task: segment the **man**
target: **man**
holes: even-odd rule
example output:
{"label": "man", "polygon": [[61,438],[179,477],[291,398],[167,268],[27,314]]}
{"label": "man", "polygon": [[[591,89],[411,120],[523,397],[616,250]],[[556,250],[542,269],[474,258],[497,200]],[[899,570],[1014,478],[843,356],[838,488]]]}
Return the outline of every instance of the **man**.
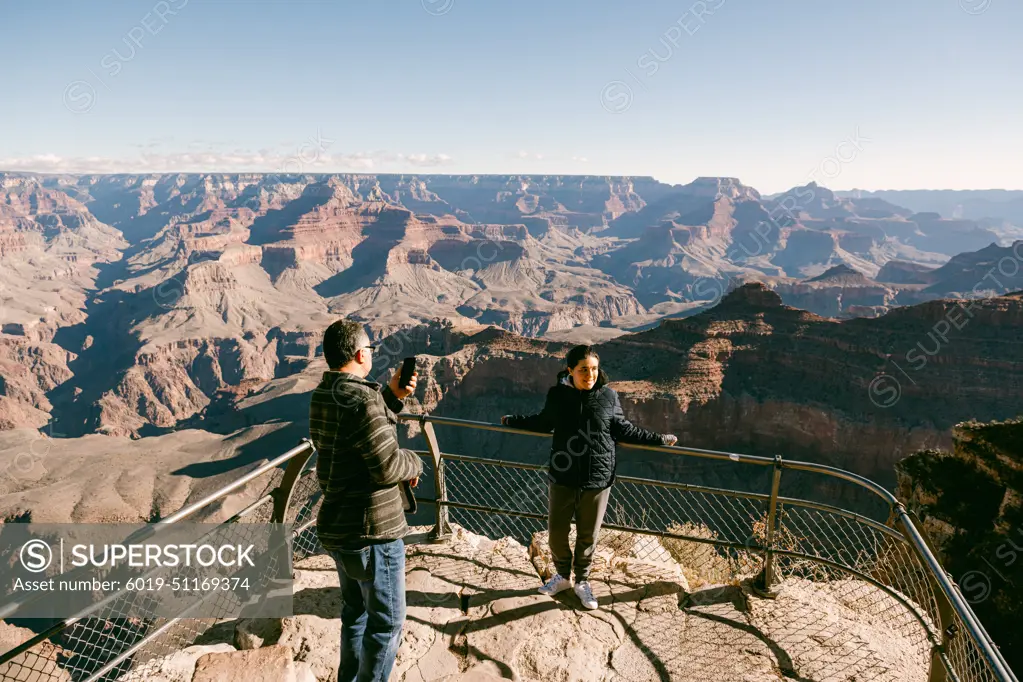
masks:
{"label": "man", "polygon": [[400,644],[406,612],[404,535],[408,531],[399,487],[404,480],[416,485],[422,472],[422,460],[412,452],[398,448],[395,413],[402,411],[403,399],[415,392],[417,373],[407,387],[398,387],[399,372],[395,372],[386,388],[366,379],[372,368],[372,352],[374,348],[360,323],[344,319],[329,326],[322,343],[329,370],[313,393],[310,411],[310,433],[318,454],[317,477],[324,496],[316,524],[319,541],[337,562],[343,600],[341,654],[338,682],[387,682]]}

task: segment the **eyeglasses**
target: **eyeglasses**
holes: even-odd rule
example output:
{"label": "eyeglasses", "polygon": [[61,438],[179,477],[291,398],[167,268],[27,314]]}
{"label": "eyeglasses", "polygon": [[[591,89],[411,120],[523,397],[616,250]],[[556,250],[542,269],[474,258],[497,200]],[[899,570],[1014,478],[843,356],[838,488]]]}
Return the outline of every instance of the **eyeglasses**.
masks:
{"label": "eyeglasses", "polygon": [[371,345],[366,345],[359,348],[359,350],[364,349],[376,350],[379,346],[375,344],[369,344]]}

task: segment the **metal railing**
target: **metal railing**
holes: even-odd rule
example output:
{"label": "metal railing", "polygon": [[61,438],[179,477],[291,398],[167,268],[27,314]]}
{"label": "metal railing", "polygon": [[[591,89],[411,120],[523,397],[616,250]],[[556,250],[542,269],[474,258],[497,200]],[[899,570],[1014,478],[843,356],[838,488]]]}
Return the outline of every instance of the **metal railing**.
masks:
{"label": "metal railing", "polygon": [[[668,462],[707,462],[719,468],[714,475],[755,481],[757,471],[764,473],[763,490],[743,490],[668,480],[669,476],[618,476],[612,492],[600,545],[640,559],[678,558],[709,582],[746,581],[768,598],[789,581],[824,582],[840,593],[840,598],[883,624],[924,662],[920,673],[931,682],[1018,682],[982,625],[932,552],[910,514],[894,496],[880,485],[850,472],[818,464],[679,447],[629,445],[630,449],[669,455]],[[426,444],[423,480],[433,479],[433,497],[419,497],[426,510],[432,505],[432,540],[449,537],[452,523],[491,537],[513,536],[525,542],[546,527],[547,468],[538,463],[443,453],[434,426],[532,436],[548,436],[488,423],[403,413],[399,418],[422,432]],[[139,599],[137,594],[122,594],[89,613],[54,624],[20,646],[0,655],[0,682],[70,680],[81,682],[147,679],[148,662],[199,641],[218,621],[211,619],[125,619],[122,600]],[[321,495],[312,465],[314,450],[307,441],[160,522],[165,524],[211,512],[227,497],[261,481],[265,485],[251,503],[224,523],[292,523],[294,559],[320,552],[314,525]],[[868,501],[851,508],[782,493],[791,479],[804,491],[809,475],[836,500],[851,490],[864,491]]]}
{"label": "metal railing", "polygon": [[[145,612],[145,594],[126,590],[108,596],[79,615],[56,622],[15,648],[0,655],[0,681],[35,682],[61,681],[88,682],[148,679],[146,663],[191,645],[218,622],[216,618],[188,618],[186,612],[175,618],[137,618],[125,614]],[[288,522],[288,505],[295,483],[315,452],[310,442],[305,439],[301,444],[232,481],[228,484],[156,523],[172,524],[185,519],[204,521],[219,511],[219,505],[232,495],[247,493],[255,499],[222,523],[227,524],[259,524]],[[204,603],[203,612],[227,615],[235,605],[228,591]],[[0,606],[0,613],[10,609]]]}
{"label": "metal railing", "polygon": [[[712,575],[711,582],[749,578],[757,591],[770,598],[778,584],[787,579],[825,580],[846,590],[842,595],[903,636],[925,656],[928,682],[1018,682],[1000,652],[930,548],[905,506],[882,486],[857,474],[821,464],[680,447],[627,445],[630,449],[715,462],[729,469],[767,472],[763,491],[743,491],[631,476],[619,476],[611,492],[602,544],[633,543],[624,549],[639,558],[660,556],[666,551]],[[442,453],[434,427],[441,426],[532,436],[550,436],[487,423],[423,415],[400,415],[403,420],[421,425],[435,479],[435,507],[435,535],[443,538],[451,522],[491,536],[527,536],[545,528],[547,479],[543,465]],[[839,485],[865,492],[873,506],[874,515],[781,493],[786,477],[817,477],[829,490]],[[657,542],[636,543],[636,536],[657,538]]]}

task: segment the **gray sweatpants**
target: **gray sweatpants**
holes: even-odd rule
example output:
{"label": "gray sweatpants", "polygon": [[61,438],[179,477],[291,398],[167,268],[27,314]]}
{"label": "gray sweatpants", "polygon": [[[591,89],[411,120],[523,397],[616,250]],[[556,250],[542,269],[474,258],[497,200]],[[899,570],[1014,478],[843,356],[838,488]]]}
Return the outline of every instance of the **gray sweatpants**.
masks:
{"label": "gray sweatpants", "polygon": [[[562,577],[569,578],[574,567],[576,583],[588,579],[599,534],[610,494],[610,487],[600,490],[584,490],[551,483],[549,494],[549,544],[556,570]],[[572,519],[575,518],[577,534],[573,561],[573,551],[569,541]]]}

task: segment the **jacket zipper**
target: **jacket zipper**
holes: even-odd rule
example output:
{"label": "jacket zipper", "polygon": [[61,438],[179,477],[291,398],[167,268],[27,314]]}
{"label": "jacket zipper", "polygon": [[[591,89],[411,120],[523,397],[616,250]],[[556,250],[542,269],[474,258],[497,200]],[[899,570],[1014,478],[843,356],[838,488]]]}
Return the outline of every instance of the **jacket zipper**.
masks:
{"label": "jacket zipper", "polygon": [[[582,489],[582,485],[587,478],[583,474],[583,463],[581,460],[577,469],[577,487]],[[579,418],[578,422],[582,422],[583,411],[584,395],[581,391],[579,394]]]}

